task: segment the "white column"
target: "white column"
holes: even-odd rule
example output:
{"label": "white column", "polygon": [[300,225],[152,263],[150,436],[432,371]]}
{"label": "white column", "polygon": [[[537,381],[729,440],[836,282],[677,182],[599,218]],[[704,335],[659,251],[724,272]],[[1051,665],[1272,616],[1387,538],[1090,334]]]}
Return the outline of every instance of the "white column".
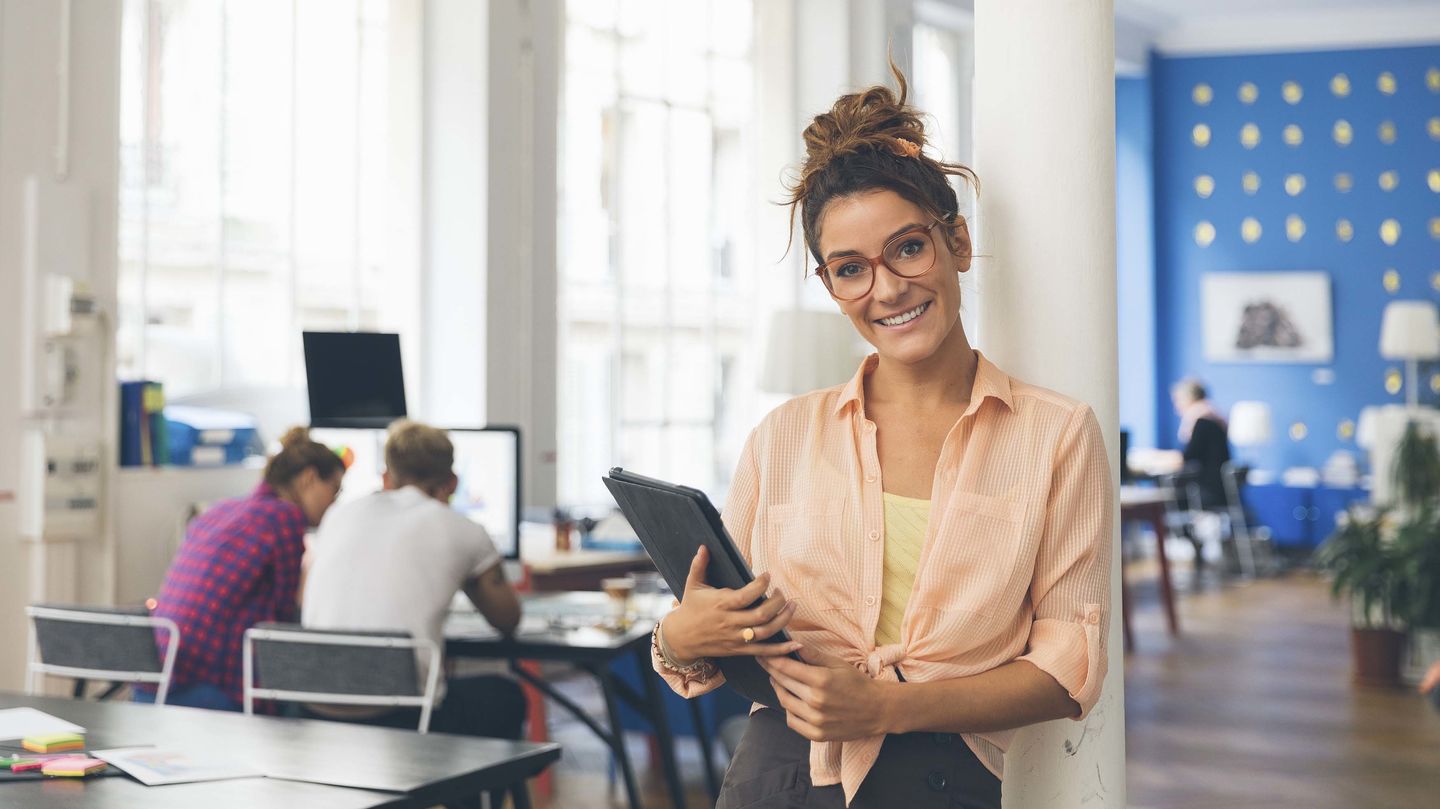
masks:
{"label": "white column", "polygon": [[[1099,417],[1111,457],[1113,479],[1117,479],[1118,411],[1115,254],[1115,146],[1113,8],[1111,0],[975,0],[974,164],[981,181],[977,224],[977,261],[979,326],[976,343],[1012,375],[1087,401]],[[1038,809],[1057,806],[1125,807],[1123,667],[1117,546],[1113,568],[1108,677],[1099,703],[1083,722],[1058,721],[1022,731],[1009,752],[1005,793],[1006,809]]]}

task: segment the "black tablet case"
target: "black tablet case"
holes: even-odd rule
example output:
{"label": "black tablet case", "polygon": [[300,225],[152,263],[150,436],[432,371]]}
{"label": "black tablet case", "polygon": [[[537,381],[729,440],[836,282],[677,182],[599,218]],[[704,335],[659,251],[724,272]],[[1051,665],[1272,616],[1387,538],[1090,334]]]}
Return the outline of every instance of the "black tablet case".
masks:
{"label": "black tablet case", "polygon": [[[718,513],[703,492],[634,474],[617,467],[603,480],[654,562],[676,595],[683,597],[691,563],[702,543],[711,552],[705,580],[710,586],[738,589],[754,581],[751,571],[726,531]],[[751,655],[718,658],[715,663],[724,674],[727,684],[747,699],[775,708],[780,706],[765,671]],[[783,631],[763,641],[772,643],[791,640]]]}

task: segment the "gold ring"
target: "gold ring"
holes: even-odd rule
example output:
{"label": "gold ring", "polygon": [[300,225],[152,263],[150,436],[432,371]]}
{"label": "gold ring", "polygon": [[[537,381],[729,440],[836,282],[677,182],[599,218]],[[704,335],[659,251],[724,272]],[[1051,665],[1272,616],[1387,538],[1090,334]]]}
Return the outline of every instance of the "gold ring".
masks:
{"label": "gold ring", "polygon": [[741,635],[744,642],[749,643],[753,641],[755,637],[755,632],[753,628],[747,627],[741,630]]}

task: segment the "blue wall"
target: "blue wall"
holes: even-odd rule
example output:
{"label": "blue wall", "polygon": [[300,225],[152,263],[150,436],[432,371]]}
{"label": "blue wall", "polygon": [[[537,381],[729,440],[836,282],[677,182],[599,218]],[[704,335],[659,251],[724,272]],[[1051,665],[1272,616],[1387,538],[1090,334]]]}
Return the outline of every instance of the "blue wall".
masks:
{"label": "blue wall", "polygon": [[1116,81],[1117,264],[1118,334],[1120,368],[1119,413],[1121,427],[1130,430],[1132,447],[1156,447],[1156,365],[1152,163],[1153,159],[1151,85],[1147,78],[1123,78]]}
{"label": "blue wall", "polygon": [[[1437,299],[1431,275],[1440,271],[1440,235],[1429,231],[1440,224],[1440,194],[1429,189],[1426,172],[1440,168],[1440,134],[1427,129],[1440,123],[1440,87],[1427,87],[1427,71],[1440,67],[1440,47],[1407,48],[1152,60],[1151,83],[1153,114],[1156,353],[1154,401],[1158,406],[1159,446],[1173,446],[1176,420],[1167,403],[1167,384],[1187,374],[1202,377],[1223,409],[1244,398],[1268,401],[1275,416],[1275,437],[1268,446],[1245,451],[1242,456],[1274,471],[1293,465],[1319,466],[1335,449],[1355,449],[1353,441],[1338,435],[1341,422],[1357,419],[1362,405],[1404,401],[1404,392],[1386,392],[1386,373],[1403,366],[1378,356],[1381,310],[1393,298]],[[1209,271],[1323,270],[1332,277],[1334,340],[1333,383],[1316,378],[1317,365],[1209,363],[1203,357],[1200,303],[1200,278]],[[1387,218],[1398,220],[1402,234],[1394,246],[1384,244],[1378,230]],[[1243,218],[1256,217],[1264,232],[1253,245],[1240,238]],[[1201,220],[1213,223],[1217,236],[1207,248],[1196,244],[1195,227]],[[1286,216],[1301,216],[1307,231],[1296,244],[1286,238]],[[1254,149],[1243,148],[1239,134],[1246,123],[1258,125],[1262,137]],[[1331,135],[1338,119],[1351,123],[1354,142],[1342,147]],[[1195,193],[1195,177],[1202,174],[1213,176],[1216,188],[1208,200]],[[1305,190],[1296,196],[1287,195],[1283,180],[1293,172],[1305,176]],[[1192,129],[1201,122],[1211,127],[1211,143],[1202,149],[1192,142]],[[1303,144],[1287,146],[1281,132],[1290,123],[1303,128]],[[1294,105],[1282,98],[1282,83],[1297,81],[1304,96]],[[1349,77],[1350,95],[1338,98],[1329,85],[1339,72]],[[1261,185],[1253,196],[1242,191],[1242,173],[1256,171]],[[1398,188],[1384,192],[1377,179],[1387,170],[1398,172]],[[1213,101],[1199,105],[1191,95],[1201,82],[1213,89]],[[1337,238],[1337,219],[1353,222],[1353,239],[1347,243]],[[1396,141],[1383,144],[1377,132],[1385,120],[1395,124]],[[1237,94],[1246,81],[1258,87],[1258,98],[1246,105]],[[1377,86],[1381,73],[1394,74],[1396,92],[1386,95]],[[1400,285],[1393,294],[1382,285],[1387,268],[1398,271]],[[1333,180],[1342,171],[1351,175],[1354,188],[1343,194]],[[1296,421],[1307,425],[1308,437],[1294,441],[1288,429]],[[1421,376],[1422,397],[1433,402],[1427,368]]]}

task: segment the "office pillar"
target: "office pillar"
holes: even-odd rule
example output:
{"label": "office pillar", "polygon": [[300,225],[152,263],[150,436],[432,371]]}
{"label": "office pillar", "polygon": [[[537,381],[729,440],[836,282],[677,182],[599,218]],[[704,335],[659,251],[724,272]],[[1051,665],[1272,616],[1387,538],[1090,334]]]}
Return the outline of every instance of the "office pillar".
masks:
{"label": "office pillar", "polygon": [[[1007,372],[1090,403],[1099,418],[1111,456],[1112,479],[1117,478],[1118,408],[1116,317],[1114,38],[1112,1],[1103,0],[975,0],[974,163],[981,182],[976,229],[978,297],[968,305],[978,311],[977,344]],[[1056,806],[1124,807],[1125,801],[1123,670],[1117,546],[1113,565],[1108,678],[1099,703],[1083,722],[1061,720],[1021,731],[1008,754],[1004,804],[1009,809],[1039,809]]]}

